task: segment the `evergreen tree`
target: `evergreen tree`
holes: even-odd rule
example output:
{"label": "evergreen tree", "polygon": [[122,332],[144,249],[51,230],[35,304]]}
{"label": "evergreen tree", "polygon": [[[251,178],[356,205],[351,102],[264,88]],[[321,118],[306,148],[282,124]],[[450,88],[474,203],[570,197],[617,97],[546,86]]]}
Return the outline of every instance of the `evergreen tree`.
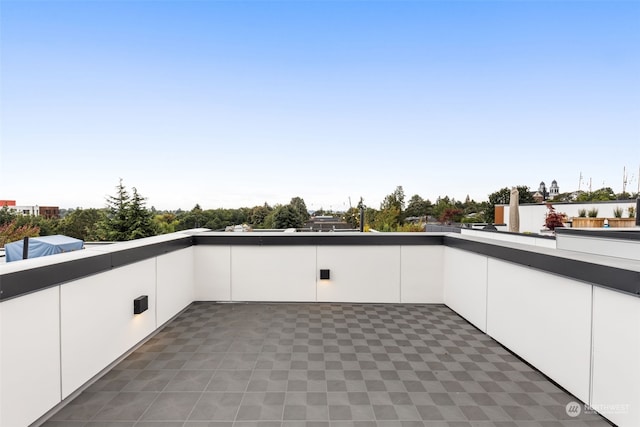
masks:
{"label": "evergreen tree", "polygon": [[303,221],[297,209],[296,209],[290,205],[285,205],[277,207],[273,214],[273,227],[279,229],[293,228],[297,228],[302,227]]}
{"label": "evergreen tree", "polygon": [[145,208],[145,200],[138,192],[134,186],[132,198],[123,183],[121,178],[116,189],[116,195],[107,197],[107,212],[105,217],[101,222],[99,227],[103,240],[112,241],[123,241],[152,236],[157,234],[157,227],[153,221],[153,214]]}
{"label": "evergreen tree", "polygon": [[303,225],[310,217],[306,205],[303,199],[299,197],[293,197],[289,204],[297,213],[300,218],[300,221]]}
{"label": "evergreen tree", "polygon": [[140,195],[135,187],[133,187],[133,195],[127,208],[127,216],[129,228],[129,240],[153,236],[158,234],[158,228],[153,219],[154,214],[145,207],[145,199]]}
{"label": "evergreen tree", "polygon": [[129,240],[129,230],[127,214],[127,210],[130,200],[130,196],[123,183],[122,177],[120,178],[119,183],[116,187],[116,195],[111,195],[107,196],[107,215],[100,224],[100,231],[102,236],[102,240],[111,241],[124,241]]}

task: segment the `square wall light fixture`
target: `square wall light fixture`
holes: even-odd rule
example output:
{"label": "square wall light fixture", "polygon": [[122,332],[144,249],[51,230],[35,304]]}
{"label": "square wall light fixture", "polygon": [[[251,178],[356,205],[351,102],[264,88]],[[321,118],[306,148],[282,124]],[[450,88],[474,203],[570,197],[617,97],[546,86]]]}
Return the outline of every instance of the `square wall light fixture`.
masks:
{"label": "square wall light fixture", "polygon": [[134,299],[134,314],[140,314],[147,310],[148,308],[148,295],[144,295]]}

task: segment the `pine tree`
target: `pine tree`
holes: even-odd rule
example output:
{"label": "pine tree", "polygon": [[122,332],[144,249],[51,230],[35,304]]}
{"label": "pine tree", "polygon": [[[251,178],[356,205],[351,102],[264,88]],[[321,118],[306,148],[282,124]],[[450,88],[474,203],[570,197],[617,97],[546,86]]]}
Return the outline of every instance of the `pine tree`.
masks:
{"label": "pine tree", "polygon": [[153,220],[153,214],[145,208],[145,200],[137,191],[135,187],[133,189],[133,198],[128,192],[121,178],[117,187],[116,185],[116,196],[107,196],[107,215],[100,224],[99,228],[103,240],[112,241],[123,241],[152,236],[157,234],[157,227]]}
{"label": "pine tree", "polygon": [[149,211],[145,206],[145,199],[140,195],[135,187],[133,187],[133,195],[127,209],[127,215],[129,230],[129,240],[153,236],[158,233],[157,227],[153,220],[153,212]]}
{"label": "pine tree", "polygon": [[123,241],[128,240],[129,230],[127,215],[127,211],[130,201],[130,197],[123,183],[122,177],[120,178],[119,183],[116,187],[116,196],[111,195],[107,196],[107,215],[100,224],[100,230],[102,235],[102,239],[108,241]]}

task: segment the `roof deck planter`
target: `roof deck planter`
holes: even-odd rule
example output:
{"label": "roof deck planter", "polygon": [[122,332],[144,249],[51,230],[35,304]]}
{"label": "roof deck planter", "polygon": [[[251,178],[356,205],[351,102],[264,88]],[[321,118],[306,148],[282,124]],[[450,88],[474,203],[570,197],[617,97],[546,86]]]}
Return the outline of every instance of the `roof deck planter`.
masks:
{"label": "roof deck planter", "polygon": [[629,227],[635,227],[635,218],[608,218],[609,226],[612,227],[616,228]]}
{"label": "roof deck planter", "polygon": [[600,228],[604,227],[605,218],[580,217],[573,217],[572,226],[574,228]]}

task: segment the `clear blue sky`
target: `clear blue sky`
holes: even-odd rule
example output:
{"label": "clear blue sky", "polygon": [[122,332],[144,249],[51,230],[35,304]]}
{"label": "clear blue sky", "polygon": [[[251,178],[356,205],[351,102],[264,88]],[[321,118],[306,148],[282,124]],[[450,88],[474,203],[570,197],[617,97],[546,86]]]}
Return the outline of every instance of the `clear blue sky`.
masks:
{"label": "clear blue sky", "polygon": [[591,177],[594,189],[606,184],[621,192],[623,166],[629,171],[630,188],[637,189],[640,160],[640,1],[192,1],[0,1],[1,95],[0,199],[16,199],[19,204],[57,205],[61,207],[102,207],[121,177],[127,187],[136,187],[158,209],[235,207],[288,202],[292,196],[303,196],[308,207],[342,209],[361,197],[374,208],[398,185],[403,185],[408,199],[414,193],[433,200],[440,195],[463,199],[467,194],[479,201],[500,187],[558,181],[561,191],[576,190],[581,171],[587,183]]}

